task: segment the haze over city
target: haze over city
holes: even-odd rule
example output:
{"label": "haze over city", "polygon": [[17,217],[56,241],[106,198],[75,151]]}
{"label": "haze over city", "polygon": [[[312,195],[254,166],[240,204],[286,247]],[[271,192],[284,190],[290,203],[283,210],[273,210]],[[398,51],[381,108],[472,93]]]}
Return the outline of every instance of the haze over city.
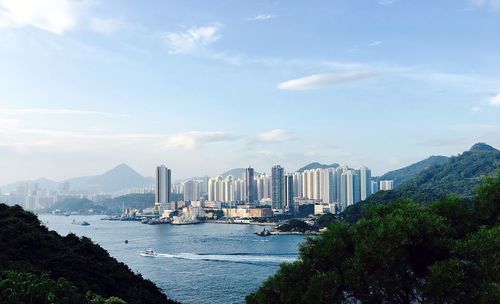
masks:
{"label": "haze over city", "polygon": [[166,164],[176,173],[173,179],[204,175],[212,176],[232,168],[252,165],[257,171],[268,172],[273,164],[281,164],[290,172],[312,161],[370,167],[376,176],[433,155],[456,155],[480,140],[500,147],[500,80],[498,76],[500,65],[500,7],[497,1],[441,1],[437,7],[434,1],[385,0],[363,1],[194,1],[155,1],[146,6],[138,2],[108,1],[23,1],[7,0],[0,2],[0,166],[0,184],[41,177],[60,180],[75,176],[99,174],[124,161],[145,176],[153,176],[155,165]]}

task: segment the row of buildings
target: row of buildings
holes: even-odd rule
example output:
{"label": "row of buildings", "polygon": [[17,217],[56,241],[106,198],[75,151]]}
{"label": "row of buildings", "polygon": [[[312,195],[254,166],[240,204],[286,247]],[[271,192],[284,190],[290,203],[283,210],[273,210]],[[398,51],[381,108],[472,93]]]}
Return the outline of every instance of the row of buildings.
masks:
{"label": "row of buildings", "polygon": [[[341,166],[331,168],[306,170],[302,172],[285,173],[284,168],[279,165],[271,167],[271,175],[261,174],[256,174],[252,167],[246,168],[244,173],[240,176],[227,175],[188,180],[174,187],[174,191],[181,191],[184,195],[184,200],[189,201],[204,200],[208,202],[219,202],[226,206],[246,205],[248,208],[269,206],[276,212],[294,213],[298,211],[300,205],[317,203],[328,204],[331,212],[338,212],[353,204],[365,199],[371,194],[381,190],[391,190],[393,186],[392,181],[382,181],[378,182],[372,181],[371,170],[364,166],[357,169]],[[156,171],[155,194],[155,209],[159,211],[160,205],[170,201],[171,181],[171,170],[164,166],[159,166]]]}

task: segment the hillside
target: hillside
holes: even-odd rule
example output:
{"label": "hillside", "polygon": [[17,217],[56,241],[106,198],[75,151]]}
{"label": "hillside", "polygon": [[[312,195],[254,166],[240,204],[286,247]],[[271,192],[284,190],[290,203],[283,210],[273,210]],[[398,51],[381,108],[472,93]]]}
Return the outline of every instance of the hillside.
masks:
{"label": "hillside", "polygon": [[487,178],[472,201],[474,206],[470,209],[470,202],[454,198],[449,198],[427,205],[404,201],[393,204],[372,205],[364,218],[352,225],[339,221],[328,227],[327,231],[314,238],[308,238],[301,246],[299,259],[292,263],[282,263],[278,272],[265,281],[260,288],[246,297],[248,304],[283,303],[305,304],[310,303],[498,303],[500,296],[498,283],[500,279],[500,216],[500,173],[494,178]]}
{"label": "hillside", "polygon": [[419,202],[425,204],[438,200],[451,195],[457,195],[466,199],[470,199],[475,195],[475,191],[482,182],[486,176],[494,176],[500,168],[500,151],[486,144],[476,144],[469,150],[457,156],[450,157],[447,162],[441,165],[429,167],[418,174],[392,191],[380,191],[370,196],[364,201],[349,207],[344,213],[347,220],[352,222],[360,218],[366,205],[377,203],[387,203],[392,202],[400,198],[408,198]]}
{"label": "hillside", "polygon": [[316,169],[320,169],[335,168],[339,167],[339,164],[335,163],[329,164],[322,164],[317,162],[313,162],[313,163],[308,164],[298,169],[297,172],[302,172],[306,170]]}
{"label": "hillside", "polygon": [[19,206],[9,207],[0,203],[0,272],[11,271],[23,273],[31,273],[37,277],[47,273],[52,280],[63,278],[85,295],[88,290],[105,297],[117,296],[129,303],[173,303],[151,281],[143,279],[140,275],[134,273],[124,264],[111,257],[108,252],[85,237],[79,238],[73,234],[63,237],[41,225],[38,219],[34,214],[24,211]]}
{"label": "hillside", "polygon": [[420,172],[433,166],[438,166],[443,164],[448,161],[448,157],[442,156],[431,156],[428,158],[423,160],[403,168],[396,170],[388,172],[378,178],[378,180],[393,180],[395,188],[414,177]]}

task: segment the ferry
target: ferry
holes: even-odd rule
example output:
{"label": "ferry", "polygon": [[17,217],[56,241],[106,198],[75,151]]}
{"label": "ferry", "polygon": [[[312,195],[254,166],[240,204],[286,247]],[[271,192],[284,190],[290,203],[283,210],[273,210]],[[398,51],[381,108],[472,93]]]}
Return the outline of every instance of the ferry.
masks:
{"label": "ferry", "polygon": [[146,257],[156,257],[157,255],[156,251],[154,249],[150,248],[142,251],[140,251],[140,255]]}

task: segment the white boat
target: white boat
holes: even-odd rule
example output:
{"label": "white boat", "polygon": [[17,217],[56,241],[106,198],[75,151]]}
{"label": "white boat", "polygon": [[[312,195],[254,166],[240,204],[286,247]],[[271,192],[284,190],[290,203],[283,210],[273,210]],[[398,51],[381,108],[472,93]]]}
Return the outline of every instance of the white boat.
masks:
{"label": "white boat", "polygon": [[174,217],[171,222],[172,225],[183,225],[198,224],[202,222],[198,220],[198,219],[179,216],[180,217]]}
{"label": "white boat", "polygon": [[154,249],[150,248],[142,251],[140,251],[140,255],[146,257],[156,257],[157,255],[156,251]]}

